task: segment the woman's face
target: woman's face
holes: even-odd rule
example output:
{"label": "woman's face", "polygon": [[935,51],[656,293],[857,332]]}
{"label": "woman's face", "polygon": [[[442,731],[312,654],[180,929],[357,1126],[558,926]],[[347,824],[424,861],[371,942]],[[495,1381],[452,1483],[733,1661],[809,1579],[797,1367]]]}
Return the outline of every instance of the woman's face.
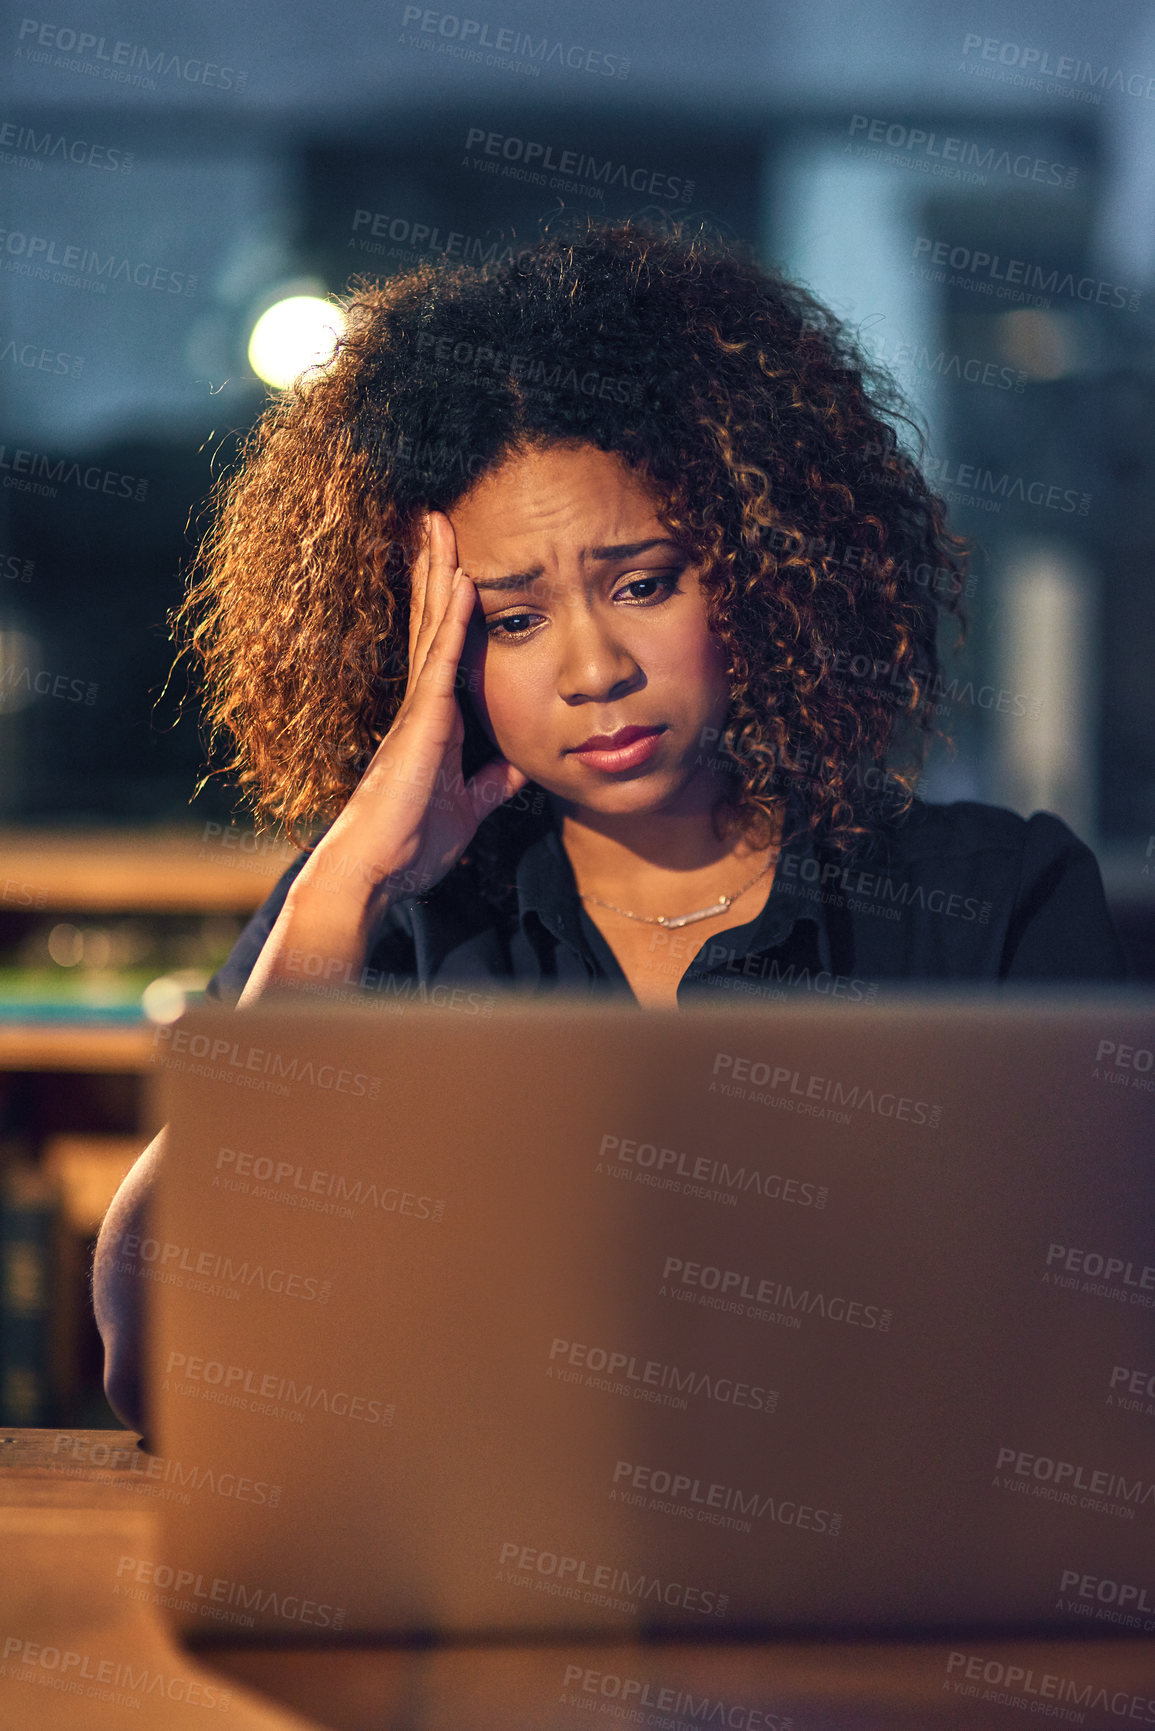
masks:
{"label": "woman's face", "polygon": [[[710,631],[698,575],[658,520],[656,501],[618,458],[584,443],[517,454],[485,476],[449,514],[456,535],[459,563],[478,586],[478,601],[462,657],[476,710],[502,755],[542,787],[577,808],[625,816],[676,807],[691,788],[714,783],[712,743],[721,731],[730,699],[723,646]],[[651,737],[614,756],[576,755],[590,736],[611,736],[626,728],[651,730]]]}

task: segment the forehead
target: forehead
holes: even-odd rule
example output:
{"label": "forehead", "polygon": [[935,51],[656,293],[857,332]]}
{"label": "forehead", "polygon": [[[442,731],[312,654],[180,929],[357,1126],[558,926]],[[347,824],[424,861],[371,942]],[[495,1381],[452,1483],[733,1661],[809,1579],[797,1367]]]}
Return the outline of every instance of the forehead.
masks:
{"label": "forehead", "polygon": [[448,514],[456,532],[460,560],[477,576],[485,569],[509,571],[555,566],[577,560],[595,546],[636,541],[662,534],[656,498],[619,458],[587,444],[552,446],[514,455],[484,477]]}

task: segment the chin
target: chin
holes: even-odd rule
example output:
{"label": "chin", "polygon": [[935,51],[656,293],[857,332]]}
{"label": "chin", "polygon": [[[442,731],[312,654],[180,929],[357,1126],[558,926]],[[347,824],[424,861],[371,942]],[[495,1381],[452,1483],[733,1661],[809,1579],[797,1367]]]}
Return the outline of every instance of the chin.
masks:
{"label": "chin", "polygon": [[679,793],[682,783],[672,783],[666,778],[658,785],[653,778],[641,776],[635,780],[601,784],[588,789],[559,793],[558,797],[565,799],[571,804],[609,815],[648,815],[658,812]]}

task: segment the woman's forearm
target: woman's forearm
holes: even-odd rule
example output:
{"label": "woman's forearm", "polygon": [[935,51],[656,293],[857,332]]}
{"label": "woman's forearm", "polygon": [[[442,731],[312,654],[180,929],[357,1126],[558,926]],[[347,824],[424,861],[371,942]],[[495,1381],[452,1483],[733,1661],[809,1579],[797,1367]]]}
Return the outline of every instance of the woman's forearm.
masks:
{"label": "woman's forearm", "polygon": [[302,884],[305,873],[293,884],[236,1005],[243,1009],[274,993],[309,990],[326,984],[358,978],[366,959],[372,928],[381,918],[388,904],[371,888],[331,887],[319,872]]}

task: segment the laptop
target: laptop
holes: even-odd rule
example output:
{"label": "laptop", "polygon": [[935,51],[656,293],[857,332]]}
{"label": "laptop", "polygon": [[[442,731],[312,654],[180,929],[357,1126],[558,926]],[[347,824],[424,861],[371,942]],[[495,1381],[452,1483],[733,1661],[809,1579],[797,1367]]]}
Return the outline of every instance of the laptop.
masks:
{"label": "laptop", "polygon": [[116,1589],[165,1606],[187,1638],[700,1636],[796,1631],[1074,1630],[1096,1614],[1137,1633],[1155,1626],[1155,997],[1137,993],[894,996],[888,1003],[733,1007],[713,1001],[668,1015],[568,998],[486,998],[460,990],[438,1006],[198,1009],[157,1033],[159,1103],[173,1137],[142,1258],[147,1278],[149,1439],[163,1538],[157,1558],[120,1557]]}

